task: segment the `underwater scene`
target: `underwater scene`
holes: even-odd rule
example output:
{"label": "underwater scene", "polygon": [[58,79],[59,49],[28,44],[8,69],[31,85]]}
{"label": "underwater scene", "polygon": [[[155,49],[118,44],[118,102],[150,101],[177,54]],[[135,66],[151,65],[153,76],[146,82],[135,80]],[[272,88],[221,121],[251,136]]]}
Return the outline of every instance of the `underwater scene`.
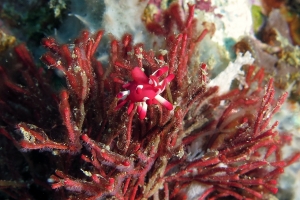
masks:
{"label": "underwater scene", "polygon": [[0,200],[100,200],[104,199],[129,200],[253,200],[300,200],[300,0],[1,0],[0,5]]}

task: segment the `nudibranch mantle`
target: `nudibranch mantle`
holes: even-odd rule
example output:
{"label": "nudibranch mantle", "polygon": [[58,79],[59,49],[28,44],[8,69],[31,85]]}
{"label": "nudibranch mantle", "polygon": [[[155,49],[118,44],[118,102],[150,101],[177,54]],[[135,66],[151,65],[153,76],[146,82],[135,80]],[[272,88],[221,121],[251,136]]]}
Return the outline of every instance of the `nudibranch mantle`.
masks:
{"label": "nudibranch mantle", "polygon": [[135,103],[137,103],[137,111],[141,120],[145,118],[147,110],[148,105],[154,104],[158,104],[158,102],[169,110],[173,110],[173,105],[167,100],[160,95],[164,91],[166,87],[174,78],[174,74],[169,74],[166,78],[159,82],[159,77],[168,71],[168,67],[164,66],[157,70],[149,77],[143,72],[141,68],[136,67],[131,71],[131,75],[133,80],[123,85],[123,88],[127,90],[121,92],[116,96],[121,100],[119,100],[115,109],[118,110],[129,101],[128,114],[132,112]]}

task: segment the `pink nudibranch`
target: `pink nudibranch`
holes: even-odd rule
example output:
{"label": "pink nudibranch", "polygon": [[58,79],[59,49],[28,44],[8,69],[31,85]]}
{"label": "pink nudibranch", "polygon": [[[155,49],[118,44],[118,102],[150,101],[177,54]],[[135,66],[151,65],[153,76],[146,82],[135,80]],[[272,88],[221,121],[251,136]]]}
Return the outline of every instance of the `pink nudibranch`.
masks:
{"label": "pink nudibranch", "polygon": [[158,102],[169,110],[173,110],[173,105],[168,101],[160,95],[164,91],[167,84],[171,82],[175,78],[174,74],[169,74],[166,78],[159,82],[159,77],[168,71],[168,67],[165,66],[155,71],[150,77],[147,77],[145,73],[138,67],[136,67],[131,71],[131,75],[133,80],[123,85],[123,88],[128,90],[120,92],[116,97],[120,99],[115,109],[117,110],[121,108],[125,104],[129,101],[128,114],[132,112],[135,103],[137,103],[137,111],[141,120],[145,118],[147,110],[147,106],[153,104],[158,104]]}

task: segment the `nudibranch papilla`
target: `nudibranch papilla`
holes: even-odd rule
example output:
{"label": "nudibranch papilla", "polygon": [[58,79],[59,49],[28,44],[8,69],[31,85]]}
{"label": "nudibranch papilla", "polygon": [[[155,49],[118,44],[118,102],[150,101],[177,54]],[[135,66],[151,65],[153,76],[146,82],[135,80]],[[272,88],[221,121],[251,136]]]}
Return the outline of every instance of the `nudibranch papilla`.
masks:
{"label": "nudibranch papilla", "polygon": [[169,110],[173,110],[173,105],[167,100],[160,95],[165,89],[168,83],[169,83],[175,78],[174,74],[169,74],[166,78],[159,82],[159,77],[168,71],[168,67],[164,66],[157,70],[152,74],[148,77],[139,67],[135,67],[131,72],[131,75],[133,80],[123,85],[123,88],[127,90],[121,92],[116,96],[121,100],[119,100],[115,109],[117,110],[121,108],[125,104],[129,101],[128,114],[132,112],[135,103],[137,103],[137,111],[141,120],[145,118],[147,110],[148,105],[154,104],[158,104],[158,102]]}

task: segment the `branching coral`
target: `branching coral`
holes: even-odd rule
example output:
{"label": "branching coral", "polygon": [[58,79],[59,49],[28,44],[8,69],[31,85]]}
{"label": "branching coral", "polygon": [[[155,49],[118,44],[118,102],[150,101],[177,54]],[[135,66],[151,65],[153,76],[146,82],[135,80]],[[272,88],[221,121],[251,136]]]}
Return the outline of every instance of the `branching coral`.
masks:
{"label": "branching coral", "polygon": [[[172,4],[164,13],[162,22],[153,21],[146,25],[153,34],[162,35],[165,39],[158,52],[144,49],[142,44],[132,45],[132,37],[128,34],[124,35],[121,41],[112,38],[110,50],[110,63],[104,67],[94,56],[103,34],[103,30],[91,35],[85,31],[72,45],[60,45],[52,38],[43,39],[43,44],[49,51],[40,58],[48,66],[63,73],[66,80],[66,87],[57,96],[49,87],[49,81],[42,74],[37,72],[26,48],[22,45],[15,48],[25,67],[23,74],[22,86],[14,83],[2,69],[3,78],[1,82],[5,90],[1,91],[1,111],[5,113],[1,118],[1,133],[18,149],[27,151],[36,149],[49,150],[52,154],[44,152],[38,154],[50,157],[51,165],[47,170],[56,172],[47,180],[53,190],[52,198],[65,199],[101,199],[106,198],[129,199],[193,199],[219,199],[223,197],[233,197],[237,199],[255,199],[268,198],[268,194],[277,192],[277,180],[284,168],[299,159],[300,153],[296,153],[287,159],[282,159],[280,150],[289,136],[277,132],[275,128],[277,123],[270,125],[270,119],[277,111],[287,96],[285,92],[278,100],[274,99],[273,79],[263,89],[263,70],[259,70],[254,66],[245,66],[246,75],[244,85],[239,89],[235,89],[223,94],[218,94],[218,86],[209,87],[206,64],[197,62],[194,50],[210,30],[204,29],[200,33],[195,30],[194,6],[189,4],[189,11],[186,16],[180,14],[182,9],[176,4]],[[46,184],[37,172],[33,172],[31,184]],[[32,159],[29,164],[39,165],[39,160]],[[1,189],[9,194],[13,193],[9,187]],[[123,105],[128,101],[132,101],[128,109]],[[20,114],[21,110],[25,112],[26,117]],[[194,187],[198,187],[198,192],[193,192]],[[123,87],[131,92],[124,92]],[[145,113],[145,103],[148,107]],[[15,196],[22,194],[21,190]]]}

